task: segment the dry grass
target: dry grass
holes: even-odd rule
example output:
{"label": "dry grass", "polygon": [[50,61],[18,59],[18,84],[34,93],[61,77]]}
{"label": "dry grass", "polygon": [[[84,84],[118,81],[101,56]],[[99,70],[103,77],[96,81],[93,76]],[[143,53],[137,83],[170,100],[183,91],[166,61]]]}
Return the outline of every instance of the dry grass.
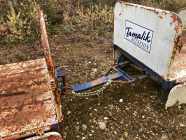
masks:
{"label": "dry grass", "polygon": [[[38,37],[37,28],[35,22],[36,18],[35,11],[36,5],[39,4],[43,8],[46,15],[49,31],[55,34],[57,33],[54,25],[58,25],[63,23],[63,28],[65,33],[80,32],[84,34],[91,34],[91,36],[98,37],[100,36],[105,37],[112,35],[113,27],[113,7],[115,0],[42,0],[34,0],[34,1],[30,0],[26,1],[16,0],[11,0],[8,2],[5,0],[0,0],[0,43],[9,45],[18,42],[22,42],[27,41],[33,43]],[[155,7],[169,10],[173,11],[177,11],[182,8],[186,6],[186,0],[126,0],[126,1],[140,4]],[[38,3],[36,4],[35,1]]]}
{"label": "dry grass", "polygon": [[65,19],[64,25],[64,29],[66,32],[79,31],[85,34],[89,34],[91,33],[95,36],[106,36],[110,33],[112,32],[113,20],[113,11],[112,7],[106,6],[94,5],[89,8],[79,7],[81,8],[77,9],[75,16],[70,16],[66,14],[64,19]]}

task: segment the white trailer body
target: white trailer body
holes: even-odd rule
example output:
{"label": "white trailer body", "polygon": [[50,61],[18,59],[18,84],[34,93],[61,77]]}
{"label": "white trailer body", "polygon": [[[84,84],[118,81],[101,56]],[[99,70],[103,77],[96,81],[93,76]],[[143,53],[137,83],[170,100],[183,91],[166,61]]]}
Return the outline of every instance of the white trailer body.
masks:
{"label": "white trailer body", "polygon": [[159,82],[164,87],[170,91],[170,95],[166,104],[166,108],[173,105],[177,102],[182,103],[186,103],[186,35],[182,34],[183,28],[182,22],[180,18],[176,13],[168,11],[140,5],[123,2],[117,2],[114,9],[114,37],[113,42],[114,50],[118,60],[121,55],[130,61],[141,67],[149,76]]}
{"label": "white trailer body", "polygon": [[165,79],[169,79],[169,68],[172,61],[172,57],[174,57],[175,42],[177,38],[181,33],[181,23],[179,18],[175,13],[167,11],[139,5],[129,3],[121,2],[117,2],[115,6],[114,15],[114,39],[113,43],[119,47],[133,57],[138,60],[153,71]]}

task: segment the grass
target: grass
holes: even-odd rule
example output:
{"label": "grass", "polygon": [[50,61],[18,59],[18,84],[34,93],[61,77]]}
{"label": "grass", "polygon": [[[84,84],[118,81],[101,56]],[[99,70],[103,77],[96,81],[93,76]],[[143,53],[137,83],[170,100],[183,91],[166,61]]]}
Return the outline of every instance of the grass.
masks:
{"label": "grass", "polygon": [[76,15],[75,16],[71,16],[65,15],[64,30],[66,32],[80,32],[84,34],[90,34],[97,37],[102,36],[108,36],[113,30],[113,8],[106,5],[105,6],[97,5],[92,5],[92,6],[88,8],[80,7],[77,11]]}
{"label": "grass", "polygon": [[4,13],[0,15],[2,24],[7,27],[7,31],[3,34],[0,34],[0,44],[4,44],[9,45],[16,43],[31,41],[35,40],[36,37],[37,39],[37,31],[36,27],[37,23],[36,22],[37,18],[36,13],[37,15],[37,5],[35,1],[28,0],[27,3],[17,1],[13,0],[14,1],[9,1],[6,3],[3,4],[7,6],[6,7],[7,11],[4,11]]}
{"label": "grass", "polygon": [[[44,10],[46,17],[48,26],[48,30],[51,35],[60,33],[59,30],[61,30],[65,33],[81,33],[86,35],[90,35],[93,38],[106,37],[111,37],[113,30],[113,10],[114,0],[78,0],[74,1],[74,0],[69,1],[55,0],[29,0],[25,1],[19,0],[11,0],[7,2],[6,0],[2,0],[0,3],[0,44],[6,45],[10,45],[20,43],[32,43],[38,39],[39,35],[36,12],[39,4]],[[145,5],[150,6],[176,11],[182,7],[186,6],[186,1],[180,0],[138,0],[140,1],[134,0],[127,0],[127,1]],[[2,25],[8,27],[6,32],[1,33],[1,29]],[[57,28],[62,26],[62,29]]]}

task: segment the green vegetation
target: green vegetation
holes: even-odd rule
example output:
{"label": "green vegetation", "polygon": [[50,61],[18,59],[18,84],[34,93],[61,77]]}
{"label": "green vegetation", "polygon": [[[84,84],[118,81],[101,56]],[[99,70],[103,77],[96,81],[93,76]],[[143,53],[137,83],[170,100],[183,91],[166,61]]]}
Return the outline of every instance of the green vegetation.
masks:
{"label": "green vegetation", "polygon": [[18,0],[14,0],[10,1],[2,3],[0,11],[2,13],[0,16],[1,21],[0,34],[0,43],[9,44],[21,42],[25,42],[34,40],[37,36],[38,33],[37,32],[36,27],[35,29],[37,22],[37,15],[36,17],[37,11],[37,5],[35,1],[29,0],[26,2],[22,2]]}
{"label": "green vegetation", "polygon": [[[37,18],[37,9],[38,5],[43,9],[46,16],[48,26],[49,30],[48,29],[49,33],[54,34],[59,33],[58,30],[64,33],[68,33],[79,32],[87,35],[88,34],[95,37],[104,36],[110,36],[113,30],[113,7],[115,0],[9,0],[8,2],[5,0],[0,0],[0,44],[7,45],[19,43],[30,43],[34,42],[38,40],[39,34]],[[186,1],[180,0],[128,0],[126,1],[131,2],[151,6],[171,10],[176,11],[180,8],[186,6]],[[55,28],[59,26],[57,25],[61,25],[60,28]]]}
{"label": "green vegetation", "polygon": [[52,23],[53,19],[50,17],[53,17],[53,15],[56,15],[56,11],[57,4],[52,0],[24,0],[11,0],[7,2],[6,0],[2,0],[0,3],[0,44],[7,45],[13,45],[19,43],[32,43],[38,40],[39,34],[37,11],[39,5],[43,9],[44,9],[46,16],[47,14],[46,18],[51,22],[48,22],[49,25],[54,24]]}
{"label": "green vegetation", "polygon": [[[64,28],[65,32],[70,32],[74,31],[74,32],[78,31],[83,33],[86,34],[90,34],[90,33],[95,36],[105,36],[112,32],[113,22],[113,11],[112,7],[106,5],[102,6],[97,4],[93,5],[91,5],[91,6],[87,8],[83,7],[83,6],[78,8],[76,12],[76,15],[74,16],[65,15],[65,17]],[[82,30],[79,30],[80,29]]]}

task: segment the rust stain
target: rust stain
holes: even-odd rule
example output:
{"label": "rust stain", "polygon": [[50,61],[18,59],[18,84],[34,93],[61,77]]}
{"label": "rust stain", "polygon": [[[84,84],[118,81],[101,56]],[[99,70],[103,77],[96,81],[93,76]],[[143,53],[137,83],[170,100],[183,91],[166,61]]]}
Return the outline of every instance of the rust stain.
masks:
{"label": "rust stain", "polygon": [[178,18],[177,17],[177,16],[173,14],[171,17],[174,24],[176,22]]}
{"label": "rust stain", "polygon": [[61,111],[61,95],[60,95],[57,87],[55,86],[58,85],[57,80],[55,78],[55,65],[52,59],[51,53],[49,45],[47,32],[46,27],[45,21],[43,13],[43,11],[39,9],[38,13],[39,13],[40,24],[41,36],[41,45],[43,49],[46,61],[48,68],[49,71],[52,78],[54,79],[55,87],[53,87],[53,91],[55,95],[56,109],[58,120],[60,123],[62,114]]}
{"label": "rust stain", "polygon": [[46,27],[45,21],[43,13],[44,12],[40,10],[38,11],[39,13],[40,22],[41,38],[41,46],[43,49],[44,53],[48,68],[52,77],[54,78],[55,76],[55,65],[52,59],[51,53],[49,45],[47,32]]}
{"label": "rust stain", "polygon": [[[0,66],[0,136],[3,138],[14,135],[20,135],[26,131],[31,130],[35,128],[42,128],[46,126],[52,125],[52,123],[57,122],[56,114],[55,109],[55,104],[53,100],[53,94],[51,90],[50,83],[51,78],[48,72],[46,63],[44,58],[30,61]],[[50,121],[53,120],[53,122]]]}
{"label": "rust stain", "polygon": [[174,53],[175,53],[173,61],[170,68],[170,74],[169,76],[171,80],[176,80],[177,82],[181,82],[186,81],[186,31],[183,31],[183,33],[181,37],[180,37],[178,42],[177,43],[178,47],[177,48],[175,47],[176,48]]}
{"label": "rust stain", "polygon": [[48,140],[62,140],[62,138],[58,136],[50,136],[49,135]]}
{"label": "rust stain", "polygon": [[[171,19],[172,17],[172,22],[169,24],[174,24],[176,33],[176,36],[174,38],[174,43],[172,55],[168,68],[169,68],[168,71],[168,77],[169,77],[168,79],[172,80],[176,80],[180,79],[182,74],[179,74],[181,70],[182,72],[184,68],[185,70],[186,68],[186,62],[183,57],[185,57],[185,45],[183,43],[182,38],[184,37],[183,33],[182,22],[180,19],[176,14],[172,14]],[[179,63],[181,62],[182,64]]]}
{"label": "rust stain", "polygon": [[172,14],[171,16],[172,22],[169,24],[175,24],[175,31],[178,33],[180,33],[182,29],[182,22],[180,18],[175,14]]}
{"label": "rust stain", "polygon": [[159,15],[160,19],[163,19],[163,16],[161,15]]}

